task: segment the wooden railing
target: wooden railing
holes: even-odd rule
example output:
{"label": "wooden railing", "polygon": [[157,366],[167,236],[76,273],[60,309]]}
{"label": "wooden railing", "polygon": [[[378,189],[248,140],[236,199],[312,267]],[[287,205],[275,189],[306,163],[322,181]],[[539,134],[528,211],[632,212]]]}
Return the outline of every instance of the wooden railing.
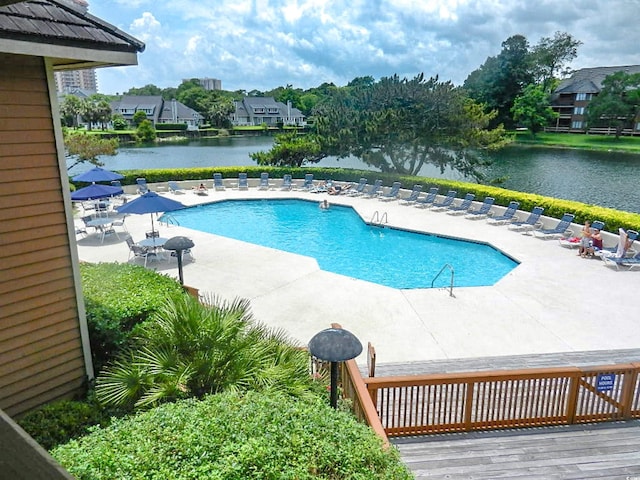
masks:
{"label": "wooden railing", "polygon": [[[354,361],[344,363],[342,370],[343,394],[352,399],[355,414],[376,429],[379,421],[387,436],[397,436],[449,432],[569,424],[640,418],[639,364],[626,364],[587,368],[576,367],[425,375],[394,377],[362,378]],[[379,419],[371,423],[372,407]],[[368,396],[361,391],[366,388]]]}

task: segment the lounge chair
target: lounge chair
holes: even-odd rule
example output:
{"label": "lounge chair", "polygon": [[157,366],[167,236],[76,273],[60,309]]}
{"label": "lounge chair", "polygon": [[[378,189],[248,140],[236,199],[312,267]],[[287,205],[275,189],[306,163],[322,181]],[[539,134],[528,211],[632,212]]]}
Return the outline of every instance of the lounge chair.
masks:
{"label": "lounge chair", "polygon": [[370,186],[370,188],[362,194],[366,197],[372,198],[380,194],[380,190],[381,190],[383,185],[383,181],[381,179],[377,179],[374,184]]}
{"label": "lounge chair", "polygon": [[480,207],[476,209],[472,210],[467,210],[465,218],[472,220],[476,220],[481,219],[488,217],[495,201],[494,197],[486,197]]}
{"label": "lounge chair", "polygon": [[430,208],[433,204],[437,197],[438,191],[438,187],[431,187],[429,191],[425,197],[417,199],[414,206],[418,208]]}
{"label": "lounge chair", "polygon": [[300,186],[300,190],[307,191],[311,191],[314,187],[313,181],[314,177],[313,174],[305,174],[304,181],[301,187]]}
{"label": "lounge chair", "polygon": [[541,239],[554,239],[562,237],[566,237],[570,236],[572,232],[570,228],[572,222],[575,216],[575,214],[565,213],[558,223],[554,228],[546,229],[538,229],[533,231],[534,235],[535,236]]}
{"label": "lounge chair", "polygon": [[532,230],[540,225],[540,217],[544,211],[543,207],[535,206],[527,218],[523,221],[518,221],[520,220],[513,221],[509,224],[508,229],[515,231],[526,232]]}
{"label": "lounge chair", "polygon": [[247,173],[239,173],[238,176],[238,187],[237,185],[238,190],[248,190],[248,184]]}
{"label": "lounge chair", "polygon": [[291,190],[293,187],[292,179],[292,175],[290,174],[286,174],[283,176],[282,183],[280,189],[283,190]]}
{"label": "lounge chair", "polygon": [[176,194],[181,194],[185,193],[183,188],[180,187],[176,181],[168,181],[168,187],[170,192]]}
{"label": "lounge chair", "polygon": [[367,179],[363,177],[362,176],[359,180],[358,184],[347,192],[347,195],[352,196],[357,196],[362,195],[366,187],[367,183]]}
{"label": "lounge chair", "polygon": [[260,178],[259,184],[258,186],[258,190],[269,190],[270,186],[269,179],[269,174],[266,172],[262,172]]}
{"label": "lounge chair", "polygon": [[503,214],[498,216],[487,219],[487,223],[496,226],[500,225],[504,225],[512,222],[519,207],[519,202],[515,201],[511,201]]}
{"label": "lounge chair", "polygon": [[632,246],[639,234],[636,230],[627,230],[625,233],[624,229],[620,229],[621,239],[615,247],[605,248],[595,251],[594,255],[601,258],[608,257],[632,257],[636,255],[636,250]]}
{"label": "lounge chair", "polygon": [[423,186],[418,184],[415,184],[411,193],[405,198],[401,198],[400,200],[400,204],[403,205],[409,205],[415,203],[419,197],[419,196],[422,191]]}
{"label": "lounge chair", "polygon": [[382,201],[392,201],[396,199],[398,197],[401,186],[401,182],[397,181],[393,182],[392,186],[389,192],[386,193],[379,196],[378,199]]}
{"label": "lounge chair", "polygon": [[631,257],[615,257],[617,256],[611,257],[603,256],[602,258],[605,266],[615,266],[615,268],[619,270],[621,266],[628,267],[628,270],[631,270],[635,268],[640,268],[640,251]]}
{"label": "lounge chair", "polygon": [[149,191],[148,186],[146,182],[146,179],[142,177],[136,179],[137,187],[137,193],[139,194],[143,194],[148,192]]}
{"label": "lounge chair", "polygon": [[447,192],[445,197],[442,201],[438,202],[437,200],[433,202],[432,206],[431,206],[433,210],[437,211],[438,210],[444,210],[448,208],[452,205],[455,198],[457,194],[457,191],[451,190]]}
{"label": "lounge chair", "polygon": [[463,214],[471,207],[472,203],[475,198],[475,194],[471,193],[467,193],[462,201],[459,205],[452,205],[448,207],[446,213],[452,215],[459,215]]}
{"label": "lounge chair", "polygon": [[221,173],[214,173],[213,175],[214,189],[217,191],[221,191],[225,190],[225,187],[223,182],[223,178]]}

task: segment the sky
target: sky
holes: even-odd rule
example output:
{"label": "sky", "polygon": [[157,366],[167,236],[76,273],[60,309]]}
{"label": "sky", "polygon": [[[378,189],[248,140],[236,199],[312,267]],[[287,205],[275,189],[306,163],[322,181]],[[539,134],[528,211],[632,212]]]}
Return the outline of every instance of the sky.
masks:
{"label": "sky", "polygon": [[266,91],[288,85],[305,90],[329,82],[342,87],[355,77],[372,76],[375,80],[396,74],[410,78],[420,73],[459,85],[489,57],[500,53],[502,42],[513,35],[522,34],[533,46],[543,37],[552,37],[556,31],[566,32],[582,42],[571,68],[640,64],[640,52],[637,47],[637,21],[640,16],[640,0],[574,0],[568,3],[552,0],[188,0],[89,0],[89,12],[143,41],[147,47],[138,56],[138,66],[104,68],[98,70],[99,93],[112,94],[125,92],[130,88],[153,84],[161,88],[177,87],[184,78],[208,77],[220,79],[224,90]]}

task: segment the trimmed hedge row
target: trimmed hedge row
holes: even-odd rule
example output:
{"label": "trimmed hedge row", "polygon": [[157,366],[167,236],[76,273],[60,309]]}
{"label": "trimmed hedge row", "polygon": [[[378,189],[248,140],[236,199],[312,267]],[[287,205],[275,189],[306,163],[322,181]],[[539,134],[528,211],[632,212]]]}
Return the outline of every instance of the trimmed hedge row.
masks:
{"label": "trimmed hedge row", "polygon": [[450,180],[392,174],[361,170],[338,168],[306,167],[298,168],[287,167],[235,166],[233,167],[218,167],[171,169],[129,170],[119,172],[126,176],[122,184],[134,184],[137,177],[145,177],[148,183],[160,183],[172,180],[191,180],[212,179],[214,172],[220,172],[226,178],[235,178],[243,171],[250,178],[259,178],[262,172],[268,172],[271,178],[281,178],[285,174],[290,174],[295,178],[304,178],[305,174],[312,173],[316,179],[330,179],[357,183],[360,177],[366,177],[371,184],[374,179],[382,179],[386,186],[395,181],[400,181],[403,188],[410,189],[416,184],[422,184],[425,190],[434,186],[439,188],[441,194],[451,189],[457,191],[457,196],[461,197],[468,193],[474,193],[480,202],[486,196],[494,197],[496,205],[507,206],[511,200],[520,202],[520,210],[529,211],[536,206],[544,207],[546,216],[559,218],[566,212],[575,214],[575,223],[582,223],[586,220],[599,220],[605,222],[605,231],[617,233],[618,228],[640,230],[640,214],[616,210],[574,201],[558,199],[535,194],[519,192],[493,186]]}

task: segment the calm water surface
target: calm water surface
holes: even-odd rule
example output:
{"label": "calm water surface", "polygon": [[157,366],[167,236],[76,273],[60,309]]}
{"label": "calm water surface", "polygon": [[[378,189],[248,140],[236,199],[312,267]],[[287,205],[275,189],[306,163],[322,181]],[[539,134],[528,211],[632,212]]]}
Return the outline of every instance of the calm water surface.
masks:
{"label": "calm water surface", "polygon": [[[489,178],[507,177],[504,187],[509,189],[578,201],[617,209],[640,213],[640,155],[572,150],[531,148],[513,146],[493,156],[494,163],[487,171]],[[163,145],[139,148],[120,148],[117,156],[103,158],[106,168],[115,170],[164,168],[230,166],[250,166],[255,164],[249,157],[249,153],[270,149],[273,137],[263,136],[249,137],[231,137],[196,141],[180,145]],[[320,162],[318,166],[371,169],[357,158],[339,160],[328,158]],[[452,171],[441,172],[432,166],[427,166],[419,173],[427,177],[461,179],[460,175]]]}

